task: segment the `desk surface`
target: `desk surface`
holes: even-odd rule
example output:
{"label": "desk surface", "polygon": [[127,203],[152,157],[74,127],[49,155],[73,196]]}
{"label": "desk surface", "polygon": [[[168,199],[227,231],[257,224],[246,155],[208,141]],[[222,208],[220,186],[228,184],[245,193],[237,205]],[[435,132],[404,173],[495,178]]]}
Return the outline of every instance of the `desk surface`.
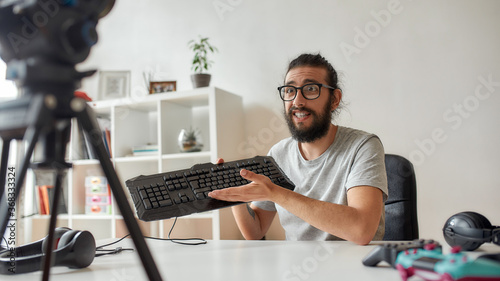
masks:
{"label": "desk surface", "polygon": [[[233,241],[229,240],[215,241],[209,240],[206,245],[190,246],[180,245],[167,241],[146,240],[164,280],[174,281],[181,280],[212,280],[216,281],[235,280],[249,280],[256,281],[271,280],[275,281],[282,280],[296,281],[309,280],[381,280],[388,281],[401,279],[397,271],[384,264],[373,268],[363,266],[361,260],[377,245],[359,246],[350,242],[282,241]],[[138,256],[136,252],[127,251],[116,255],[97,257],[88,268],[75,270],[62,267],[52,268],[50,280],[69,280],[73,281],[84,280],[129,281],[148,280]],[[41,272],[11,276],[2,276],[1,280],[41,280]],[[498,246],[492,245],[482,245],[481,250],[489,252],[499,252]],[[112,246],[131,247],[132,243],[130,239],[125,240]],[[111,240],[97,241],[97,245],[102,245]],[[421,279],[412,277],[412,281]]]}

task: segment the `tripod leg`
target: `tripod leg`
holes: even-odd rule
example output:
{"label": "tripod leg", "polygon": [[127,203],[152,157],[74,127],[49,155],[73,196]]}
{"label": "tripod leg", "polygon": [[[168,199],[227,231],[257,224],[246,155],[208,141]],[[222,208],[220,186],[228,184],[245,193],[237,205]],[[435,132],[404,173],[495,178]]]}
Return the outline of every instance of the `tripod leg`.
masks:
{"label": "tripod leg", "polygon": [[43,267],[43,272],[42,281],[48,281],[51,267],[52,257],[52,251],[54,243],[54,234],[56,226],[58,212],[57,207],[59,206],[59,202],[61,195],[63,176],[64,178],[63,168],[57,168],[56,173],[56,179],[54,189],[54,198],[52,204],[50,220],[49,225],[49,231],[47,239],[47,245],[44,258]]}
{"label": "tripod leg", "polygon": [[[16,176],[16,188],[14,195],[13,202],[17,202],[17,199],[20,193],[28,168],[30,164],[30,159],[33,153],[36,144],[40,134],[42,127],[37,125],[33,125],[28,128],[24,136],[24,142],[28,143],[28,147],[26,151],[25,156],[22,161],[21,167]],[[5,233],[8,223],[10,219],[9,208],[9,204],[5,204],[7,201],[7,194],[4,193],[0,202],[0,232],[2,235]]]}
{"label": "tripod leg", "polygon": [[82,111],[78,112],[76,117],[82,126],[83,130],[90,136],[92,147],[100,162],[102,168],[107,178],[117,204],[132,238],[145,270],[150,280],[162,280],[161,276],[158,270],[140,229],[135,217],[129,205],[123,188],[115,171],[107,153],[101,135],[101,131],[91,108],[86,104]]}
{"label": "tripod leg", "polygon": [[5,189],[5,183],[7,172],[8,159],[9,155],[10,145],[11,140],[4,140],[2,146],[2,151],[0,169],[0,199],[4,193]]}

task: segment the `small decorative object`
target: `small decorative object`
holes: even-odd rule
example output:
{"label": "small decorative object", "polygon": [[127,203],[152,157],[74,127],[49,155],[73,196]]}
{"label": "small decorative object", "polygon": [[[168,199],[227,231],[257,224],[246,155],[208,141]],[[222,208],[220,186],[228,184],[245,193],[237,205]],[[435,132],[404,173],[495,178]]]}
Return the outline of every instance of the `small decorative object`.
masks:
{"label": "small decorative object", "polygon": [[150,82],[149,91],[150,94],[166,92],[172,92],[176,91],[176,81],[159,81],[155,82]]}
{"label": "small decorative object", "polygon": [[178,138],[178,144],[180,148],[181,152],[196,152],[201,151],[201,150],[203,146],[200,129],[196,129],[194,131],[191,127],[189,130],[183,129],[181,131]]}
{"label": "small decorative object", "polygon": [[101,71],[99,74],[99,95],[98,100],[105,100],[110,99],[123,98],[129,96],[130,82],[130,71]]}
{"label": "small decorative object", "polygon": [[192,40],[188,42],[189,48],[194,52],[194,56],[192,62],[192,70],[196,73],[191,75],[191,78],[194,88],[205,87],[209,86],[211,78],[211,75],[207,73],[203,73],[203,70],[208,71],[211,66],[213,62],[209,60],[207,56],[209,52],[215,53],[214,52],[218,51],[216,47],[212,46],[208,41],[209,39],[208,37],[202,38],[204,37],[199,36],[199,41]]}
{"label": "small decorative object", "polygon": [[85,178],[86,198],[85,213],[88,214],[98,215],[102,215],[111,214],[111,194],[108,185],[106,177],[98,176],[88,176]]}

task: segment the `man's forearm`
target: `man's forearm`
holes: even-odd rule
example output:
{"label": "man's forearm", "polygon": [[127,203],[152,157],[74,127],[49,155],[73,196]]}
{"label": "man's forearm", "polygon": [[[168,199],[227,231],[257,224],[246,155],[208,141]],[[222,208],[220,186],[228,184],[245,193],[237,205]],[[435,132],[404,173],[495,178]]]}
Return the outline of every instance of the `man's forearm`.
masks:
{"label": "man's forearm", "polygon": [[[243,169],[240,173],[243,177],[252,182],[247,185],[212,191],[209,196],[216,199],[236,202],[259,201],[272,201],[318,229],[347,240],[360,244],[367,244],[372,240],[378,228],[383,210],[383,194],[380,189],[370,186],[359,186],[350,188],[347,192],[347,206],[313,199],[276,185],[268,178]],[[241,206],[236,209],[237,222],[239,221],[240,229],[248,239],[260,239],[267,231],[276,212],[265,211],[258,208],[251,208],[256,212],[255,223],[251,214]]]}
{"label": "man's forearm", "polygon": [[313,199],[288,190],[282,189],[273,197],[273,201],[282,207],[315,227],[338,237],[360,244],[366,244],[371,241],[377,230],[383,206],[381,199],[379,204],[367,196],[375,196],[379,195],[379,191],[371,187],[367,187],[363,192],[368,192],[365,202],[360,202],[357,200],[353,206],[336,204]]}
{"label": "man's forearm", "polygon": [[261,239],[264,235],[261,229],[260,218],[250,206],[250,202],[232,207],[233,214],[235,218],[237,224],[239,228],[245,239],[250,240],[256,240]]}

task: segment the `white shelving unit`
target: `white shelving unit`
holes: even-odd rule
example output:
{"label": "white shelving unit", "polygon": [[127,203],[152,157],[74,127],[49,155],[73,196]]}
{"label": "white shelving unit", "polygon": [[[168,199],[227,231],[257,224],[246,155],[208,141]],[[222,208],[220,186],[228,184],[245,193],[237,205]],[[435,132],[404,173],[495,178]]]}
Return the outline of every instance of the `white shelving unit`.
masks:
{"label": "white shelving unit", "polygon": [[[145,97],[91,102],[90,104],[97,116],[104,116],[110,120],[112,161],[128,198],[129,194],[124,182],[132,177],[188,168],[195,164],[209,162],[214,163],[219,156],[228,161],[240,159],[244,157],[238,150],[238,146],[244,141],[244,122],[242,97],[214,87],[208,87],[188,91],[153,94]],[[112,197],[112,213],[108,215],[95,215],[85,214],[85,176],[103,176],[98,160],[78,159],[77,146],[72,138],[69,147],[69,160],[74,166],[68,173],[67,203],[68,214],[59,215],[57,223],[71,228],[91,231],[97,239],[122,236],[128,232]],[[201,152],[181,153],[177,141],[180,130],[192,128],[200,128],[204,146]],[[211,220],[211,239],[220,239],[220,223],[218,210],[179,218],[182,219],[193,219]],[[165,237],[171,225],[162,220],[154,222],[139,222],[144,234]],[[147,144],[158,144],[159,150],[158,154],[145,156],[132,156],[132,147]],[[31,224],[26,230],[45,228],[48,221],[48,216],[38,215],[31,218]],[[134,206],[130,203],[131,208],[135,211]]]}

